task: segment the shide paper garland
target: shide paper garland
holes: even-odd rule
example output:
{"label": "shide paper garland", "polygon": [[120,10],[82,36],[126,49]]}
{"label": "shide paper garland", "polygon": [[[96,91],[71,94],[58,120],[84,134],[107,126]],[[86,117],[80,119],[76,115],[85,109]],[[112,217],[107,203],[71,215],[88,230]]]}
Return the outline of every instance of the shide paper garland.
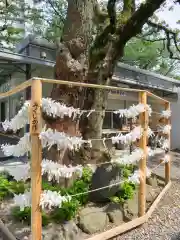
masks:
{"label": "shide paper garland", "polygon": [[[63,178],[69,179],[70,178],[75,174],[79,177],[81,177],[83,172],[83,166],[81,165],[74,166],[68,165],[70,166],[63,165],[48,159],[43,159],[41,164],[42,168],[42,175],[46,175],[49,182],[50,181],[55,180],[56,182],[60,182],[60,179]],[[25,181],[30,178],[30,165],[31,164],[28,163],[24,164],[18,165],[15,167],[10,165],[6,165],[8,166],[2,168],[1,171],[4,171],[9,173],[16,181],[20,181],[21,180]],[[137,148],[131,154],[127,154],[127,153],[120,157],[116,159],[112,159],[110,163],[114,164],[128,165],[133,164],[138,162],[143,158],[144,154],[144,153],[143,149]],[[161,149],[157,149],[153,150],[149,148],[147,148],[148,157],[149,156],[156,156],[154,155],[159,154],[166,153]],[[88,163],[89,167],[91,167],[90,163],[89,165]]]}
{"label": "shide paper garland", "polygon": [[[73,195],[62,196],[60,192],[53,191],[47,190],[43,191],[41,195],[40,203],[40,207],[44,210],[44,209],[51,210],[56,207],[61,208],[63,202],[67,202],[72,201],[73,197],[81,195],[84,195],[94,191],[98,191],[102,189],[109,188],[113,186],[121,184],[124,182],[131,182],[135,184],[139,184],[140,182],[141,173],[139,169],[132,174],[132,175],[127,178],[129,179],[120,182],[97,189],[91,190],[87,192],[84,192]],[[24,194],[14,195],[14,204],[15,206],[19,206],[21,211],[23,211],[25,207],[31,207],[31,192],[25,192]],[[153,170],[146,168],[146,177],[148,178],[150,177]],[[169,155],[165,155],[165,156],[162,163],[168,163],[170,158]]]}
{"label": "shide paper garland", "polygon": [[140,104],[130,106],[129,109],[120,109],[116,111],[114,111],[114,113],[119,115],[120,118],[124,117],[128,118],[132,118],[134,119],[141,113],[145,112],[147,110],[149,116],[151,116],[152,112],[152,110],[150,106],[148,105],[144,105],[146,104],[138,103]]}
{"label": "shide paper garland", "polygon": [[[71,107],[68,107],[64,104],[62,104],[53,100],[49,98],[42,98],[42,111],[49,116],[54,118],[57,117],[64,118],[64,116],[72,117],[73,119],[77,117],[77,116],[81,116],[83,113],[87,113],[87,117],[89,117],[92,112],[96,112],[96,110],[95,109],[87,110],[82,110]],[[11,119],[11,121],[6,120],[6,121],[2,123],[3,127],[5,131],[9,130],[13,130],[14,132],[21,128],[22,128],[27,124],[29,123],[29,111],[30,101],[26,101],[15,117]],[[139,114],[147,110],[150,117],[151,116],[152,110],[150,106],[149,105],[145,105],[140,103],[141,104],[131,106],[129,109],[120,109],[116,111],[112,111],[116,114],[119,114],[119,117],[136,118]]]}
{"label": "shide paper garland", "polygon": [[[114,137],[101,139],[94,139],[84,140],[80,137],[72,137],[62,132],[59,132],[55,130],[49,129],[45,130],[40,133],[39,138],[41,139],[42,147],[45,148],[50,148],[54,145],[57,145],[57,149],[60,150],[68,149],[77,151],[84,143],[89,144],[90,148],[92,145],[92,141],[103,141],[111,139],[113,144],[121,142],[123,144],[129,144],[136,141],[136,140],[140,139],[143,133],[143,129],[139,126],[137,127],[136,127],[130,132],[124,135],[121,133]],[[18,157],[23,156],[28,153],[31,149],[30,133],[26,133],[19,141],[18,144],[14,145],[4,144],[6,145],[1,145],[1,148],[3,152],[6,156],[14,156]],[[149,136],[153,133],[151,129],[149,128],[148,132],[148,136]]]}
{"label": "shide paper garland", "polygon": [[[84,143],[89,144],[90,148],[92,145],[92,141],[101,141],[105,142],[105,140],[112,140],[113,145],[114,144],[119,143],[126,144],[130,144],[140,139],[143,133],[143,129],[141,126],[137,126],[139,127],[136,127],[130,132],[126,134],[119,133],[117,136],[114,136],[110,138],[96,139],[83,140],[81,137],[72,137],[62,132],[59,132],[55,130],[49,129],[45,130],[40,133],[39,138],[41,139],[42,147],[46,149],[46,147],[50,149],[53,145],[56,145],[58,150],[62,150],[66,149],[75,150],[75,151],[79,150]],[[16,145],[12,145],[6,144],[1,145],[1,148],[5,156],[13,156],[18,157],[23,156],[28,153],[31,149],[31,145],[30,134],[26,133],[19,141]],[[154,134],[152,130],[148,127],[147,133],[148,137],[152,136]],[[165,149],[167,142],[164,142],[163,149]],[[169,125],[167,128],[169,132]]]}
{"label": "shide paper garland", "polygon": [[28,153],[31,149],[31,146],[30,135],[31,134],[27,133],[21,138],[20,138],[19,142],[15,145],[3,144],[2,143],[1,148],[5,156],[13,156],[18,157],[23,156]]}
{"label": "shide paper garland", "polygon": [[[69,166],[64,165],[51,161],[52,160],[43,159],[42,162],[41,167],[42,165],[42,172],[41,170],[42,175],[46,175],[48,179],[48,181],[57,180],[55,181],[59,182],[61,178],[67,178],[65,179],[71,178],[75,173],[78,177],[82,177],[83,167],[82,165],[73,166],[69,165]],[[29,163],[25,163],[27,164],[17,165],[16,167],[9,165],[1,169],[1,171],[4,171],[9,173],[16,181],[20,181],[21,180],[25,181],[30,178],[30,165]]]}
{"label": "shide paper garland", "polygon": [[[47,190],[42,192],[40,202],[40,206],[43,210],[46,209],[51,210],[56,207],[61,208],[63,202],[68,202],[72,200],[73,198],[74,197],[80,195],[84,195],[94,191],[98,191],[102,189],[109,188],[113,186],[121,184],[124,182],[131,182],[135,184],[139,184],[140,182],[140,171],[138,170],[133,173],[127,180],[100,188],[99,189],[95,189],[91,191],[79,193],[75,195],[72,195],[62,196],[60,192],[53,191]],[[31,192],[25,192],[24,194],[14,195],[14,204],[15,206],[19,206],[21,211],[23,211],[25,207],[31,207]],[[149,177],[150,177],[151,173],[151,171],[147,168],[146,172],[146,176]]]}
{"label": "shide paper garland", "polygon": [[163,118],[169,119],[171,116],[171,111],[169,110],[163,110],[161,116]]}

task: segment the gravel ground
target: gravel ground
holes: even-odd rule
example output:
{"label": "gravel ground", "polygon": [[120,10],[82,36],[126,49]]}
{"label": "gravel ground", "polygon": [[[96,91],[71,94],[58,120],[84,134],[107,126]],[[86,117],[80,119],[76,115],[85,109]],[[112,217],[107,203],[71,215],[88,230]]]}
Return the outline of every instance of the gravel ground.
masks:
{"label": "gravel ground", "polygon": [[[180,154],[176,153],[172,153],[172,169],[171,167],[172,184],[168,192],[164,196],[157,208],[152,215],[148,222],[137,228],[111,240],[169,240],[180,240]],[[164,171],[162,166],[161,168],[155,172],[163,175]],[[153,160],[149,165],[154,166]]]}

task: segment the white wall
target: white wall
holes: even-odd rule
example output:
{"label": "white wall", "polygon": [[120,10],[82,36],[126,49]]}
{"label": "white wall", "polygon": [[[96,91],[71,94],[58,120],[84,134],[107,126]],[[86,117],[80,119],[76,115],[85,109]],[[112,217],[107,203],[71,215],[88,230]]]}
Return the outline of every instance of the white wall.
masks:
{"label": "white wall", "polygon": [[176,149],[174,148],[179,148],[180,150],[180,93],[178,93],[178,101],[176,102],[171,103],[171,109],[172,113],[171,122],[172,127],[171,136],[171,148]]}

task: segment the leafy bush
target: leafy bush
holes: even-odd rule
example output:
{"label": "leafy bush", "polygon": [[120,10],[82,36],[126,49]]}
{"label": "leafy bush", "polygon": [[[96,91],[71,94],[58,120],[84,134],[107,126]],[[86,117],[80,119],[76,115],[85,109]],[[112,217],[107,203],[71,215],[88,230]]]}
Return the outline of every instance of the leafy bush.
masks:
{"label": "leafy bush", "polygon": [[[15,220],[21,222],[25,222],[30,225],[31,223],[31,207],[24,207],[26,208],[22,211],[21,212],[20,207],[14,207],[12,210],[12,215],[14,219]],[[50,219],[48,215],[46,213],[42,212],[42,225],[45,226],[49,224],[50,223]]]}
{"label": "leafy bush", "polygon": [[0,176],[0,200],[3,200],[5,198],[11,197],[14,195],[12,194],[17,194],[24,193],[26,188],[25,184],[23,183],[25,182],[19,181],[20,182],[12,181],[8,181],[7,176],[3,174],[1,175]]}
{"label": "leafy bush", "polygon": [[[131,199],[133,198],[134,194],[134,192],[136,188],[135,184],[126,181],[120,185],[120,189],[118,193],[114,196],[110,198],[110,201],[116,203],[124,203],[126,200]],[[134,170],[134,166],[132,165],[119,165],[119,166],[123,172],[123,176],[125,180],[131,175],[133,174]]]}
{"label": "leafy bush", "polygon": [[118,197],[122,199],[123,200],[125,200],[132,199],[134,195],[135,188],[136,188],[134,184],[133,183],[125,182],[121,185],[121,188],[119,192],[118,193]]}
{"label": "leafy bush", "polygon": [[[75,180],[71,187],[67,188],[63,188],[58,185],[53,185],[53,184],[43,180],[42,185],[43,190],[48,190],[60,192],[63,195],[75,195],[83,192],[87,192],[89,190],[91,183],[92,174],[92,170],[88,167],[83,169],[82,177],[79,179]],[[66,202],[62,204],[61,208],[57,208],[52,211],[49,217],[50,217],[51,221],[57,222],[58,223],[62,222],[67,221],[75,217],[76,214],[79,209],[79,207],[85,205],[88,201],[88,194],[81,194],[83,195],[75,196],[73,197],[72,201]]]}
{"label": "leafy bush", "polygon": [[52,212],[51,212],[50,216],[51,220],[57,223],[61,223],[65,221],[68,221],[75,217],[80,205],[79,206],[79,202],[76,200],[72,200],[74,201],[64,202],[61,207],[62,208],[57,208]]}

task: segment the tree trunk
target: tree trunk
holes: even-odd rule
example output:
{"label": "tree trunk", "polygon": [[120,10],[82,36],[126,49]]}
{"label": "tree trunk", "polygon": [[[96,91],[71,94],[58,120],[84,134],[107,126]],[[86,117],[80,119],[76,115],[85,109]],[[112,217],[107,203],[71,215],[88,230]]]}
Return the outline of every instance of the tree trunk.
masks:
{"label": "tree trunk", "polygon": [[[120,59],[123,55],[124,47],[129,40],[141,32],[143,26],[147,21],[165,0],[149,0],[142,4],[136,11],[134,7],[135,0],[123,1],[124,6],[120,16],[119,23],[117,23],[116,10],[116,0],[108,0],[107,9],[107,13],[103,14],[100,12],[99,5],[97,0],[67,0],[68,3],[67,16],[65,21],[63,35],[58,47],[55,70],[55,78],[60,80],[84,82],[106,85],[110,85],[116,61]],[[107,91],[98,89],[88,89],[76,87],[71,87],[67,85],[54,85],[51,95],[52,98],[71,106],[82,109],[95,109],[98,111],[92,113],[89,117],[85,116],[79,121],[74,121],[71,119],[66,119],[62,120],[58,119],[46,119],[50,126],[60,131],[64,131],[70,135],[76,135],[80,132],[85,139],[91,138],[98,139],[102,137],[102,128],[105,111],[107,104]],[[88,146],[85,146],[83,151],[79,153],[79,157],[75,159],[74,163],[77,163],[77,160],[89,161],[93,159],[96,163],[101,156],[101,150],[104,146],[101,141],[95,140],[92,147],[91,152]],[[67,152],[62,162],[67,163],[72,162],[72,157]],[[93,40],[92,36],[96,33],[98,29],[102,29]],[[59,156],[54,156],[51,154],[53,161],[53,158],[59,161]],[[97,22],[102,24],[97,26]],[[104,22],[105,19],[109,21]]]}
{"label": "tree trunk", "polygon": [[[106,71],[106,75],[103,79],[103,73],[99,78],[99,71],[97,71],[97,65],[92,66],[89,52],[91,45],[94,28],[95,10],[96,0],[69,0],[68,3],[67,17],[65,22],[63,35],[58,47],[55,70],[55,78],[60,80],[97,83],[100,84],[110,84],[110,73]],[[80,122],[80,130],[78,122],[71,119],[58,119],[54,120],[50,119],[46,119],[50,127],[65,132],[70,135],[77,135],[80,131],[85,139],[92,138],[101,138],[102,134],[102,128],[107,102],[107,91],[96,89],[89,89],[73,87],[72,88],[67,85],[54,85],[51,95],[52,98],[64,103],[67,105],[83,109],[95,109],[100,111],[92,113],[88,119],[85,115]],[[91,159],[94,152],[98,153],[103,146],[101,141],[94,141],[91,152],[87,146],[84,148],[85,153],[79,162],[84,161],[85,156],[86,154],[86,161]],[[56,154],[53,148],[49,154],[50,159],[60,162],[59,155]],[[68,154],[66,153],[62,163],[72,163],[72,159],[68,159]],[[112,67],[108,69],[112,74]],[[79,159],[76,159],[76,164]]]}

